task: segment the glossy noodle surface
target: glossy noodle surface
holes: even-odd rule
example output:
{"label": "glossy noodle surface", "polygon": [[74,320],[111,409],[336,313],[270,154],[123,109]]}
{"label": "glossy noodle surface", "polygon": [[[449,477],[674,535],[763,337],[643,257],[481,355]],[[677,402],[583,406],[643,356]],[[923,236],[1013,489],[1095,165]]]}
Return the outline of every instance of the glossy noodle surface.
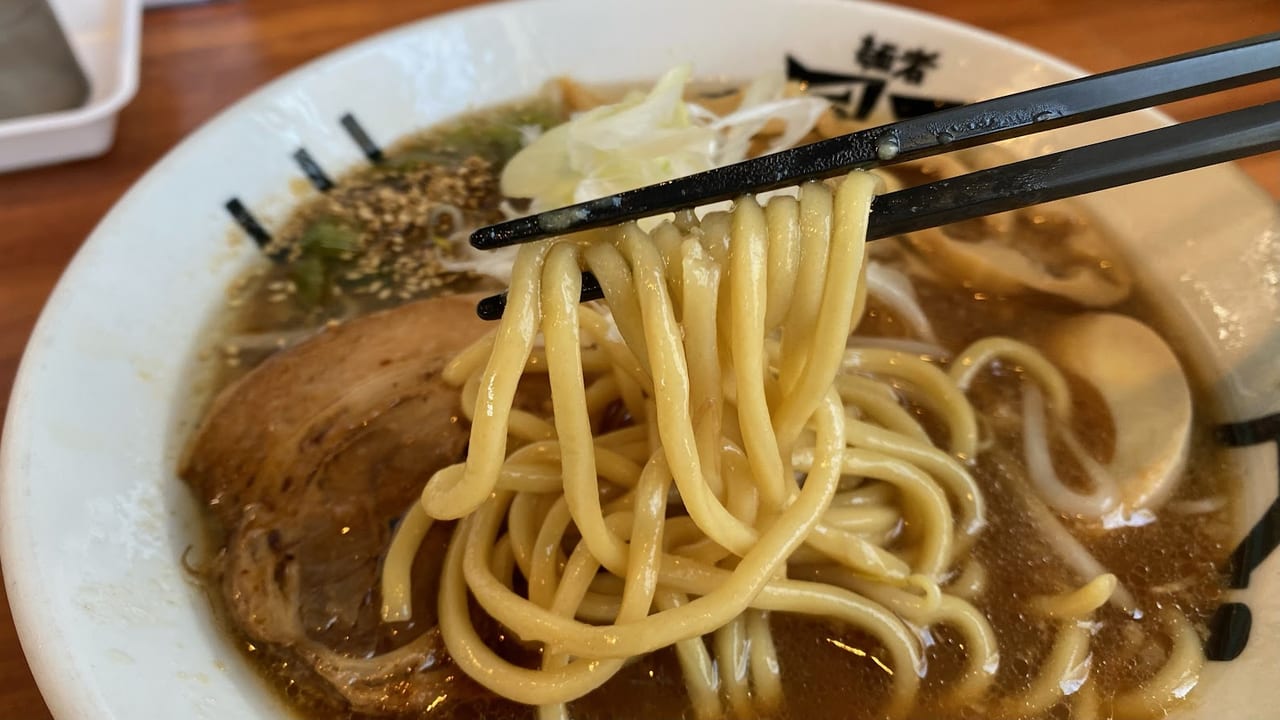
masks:
{"label": "glossy noodle surface", "polygon": [[[183,474],[206,502],[221,551],[199,566],[223,622],[303,715],[319,717],[484,717],[1153,718],[1195,700],[1204,623],[1220,601],[1232,486],[1230,469],[1212,446],[1194,381],[1180,371],[1176,336],[1155,332],[1144,298],[1098,226],[1067,203],[865,246],[861,228],[876,189],[958,171],[946,161],[913,165],[877,180],[864,172],[760,203],[746,197],[729,211],[527,246],[519,252],[504,322],[487,326],[468,314],[475,296],[443,297],[499,285],[460,258],[449,239],[501,215],[496,172],[520,143],[512,128],[556,124],[575,101],[571,85],[558,98],[496,111],[409,142],[387,167],[353,176],[297,214],[280,240],[290,261],[246,277],[215,347],[223,389],[193,441]],[[1107,364],[1130,351],[1144,354],[1165,397],[1188,393],[1185,419],[1171,406],[1167,446],[1136,439],[1129,406],[1148,381]],[[601,278],[607,301],[579,307],[575,282],[582,268]],[[957,162],[982,166],[992,159],[973,153]]]}

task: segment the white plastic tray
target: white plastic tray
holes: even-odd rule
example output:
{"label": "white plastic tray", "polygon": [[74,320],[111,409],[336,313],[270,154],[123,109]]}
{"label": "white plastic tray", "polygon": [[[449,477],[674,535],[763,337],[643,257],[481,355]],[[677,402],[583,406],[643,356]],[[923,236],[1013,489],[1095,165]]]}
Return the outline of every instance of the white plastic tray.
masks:
{"label": "white plastic tray", "polygon": [[18,118],[0,122],[0,172],[98,155],[106,151],[112,143],[118,111],[136,94],[138,76],[141,8],[140,0],[49,0],[51,5],[90,84],[90,97],[84,105],[73,110]]}

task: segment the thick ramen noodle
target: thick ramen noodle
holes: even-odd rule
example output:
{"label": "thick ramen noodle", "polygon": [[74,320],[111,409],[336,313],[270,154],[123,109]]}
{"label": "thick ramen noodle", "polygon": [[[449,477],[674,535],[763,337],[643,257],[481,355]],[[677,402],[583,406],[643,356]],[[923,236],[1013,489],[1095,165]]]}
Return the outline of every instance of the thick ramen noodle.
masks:
{"label": "thick ramen noodle", "polygon": [[[870,247],[864,240],[869,207],[885,185],[950,172],[935,162],[890,175],[861,172],[763,201],[743,196],[731,209],[591,232],[521,246],[514,262],[505,316],[494,328],[461,317],[470,301],[426,300],[344,323],[273,357],[223,392],[198,435],[185,474],[210,500],[226,538],[211,568],[231,622],[304,707],[354,717],[585,717],[1157,718],[1192,698],[1204,660],[1200,628],[1219,597],[1227,499],[1225,481],[1191,412],[1193,391],[1172,349],[1137,314],[1131,280],[1093,228],[1064,206],[1004,215]],[[583,270],[599,278],[605,301],[579,305]]]}

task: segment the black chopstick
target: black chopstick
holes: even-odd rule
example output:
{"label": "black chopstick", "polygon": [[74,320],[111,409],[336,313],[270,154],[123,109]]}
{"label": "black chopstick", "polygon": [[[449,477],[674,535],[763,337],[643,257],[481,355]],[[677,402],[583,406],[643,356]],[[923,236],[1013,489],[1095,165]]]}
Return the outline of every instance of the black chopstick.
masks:
{"label": "black chopstick", "polygon": [[[504,292],[482,298],[477,304],[476,309],[477,315],[484,320],[496,320],[502,318],[507,302],[507,294]],[[583,272],[580,296],[580,302],[602,299],[605,295],[597,279],[591,272]]]}
{"label": "black chopstick", "polygon": [[670,181],[479,229],[471,235],[471,244],[478,249],[492,249],[559,234],[605,226],[836,175],[855,169],[896,163],[1057,128],[1280,77],[1280,33],[1272,33],[1198,51],[942,111],[806,145]]}
{"label": "black chopstick", "polygon": [[[1124,185],[1280,149],[1280,101],[1239,110],[929,183],[880,196],[873,201],[867,235],[873,240]],[[482,319],[498,319],[505,308],[505,294],[484,298],[476,308]],[[582,301],[604,297],[595,278],[584,272]]]}
{"label": "black chopstick", "polygon": [[1280,102],[1273,102],[971,173],[902,190],[875,198],[867,237],[877,239],[1156,178],[1280,149]]}

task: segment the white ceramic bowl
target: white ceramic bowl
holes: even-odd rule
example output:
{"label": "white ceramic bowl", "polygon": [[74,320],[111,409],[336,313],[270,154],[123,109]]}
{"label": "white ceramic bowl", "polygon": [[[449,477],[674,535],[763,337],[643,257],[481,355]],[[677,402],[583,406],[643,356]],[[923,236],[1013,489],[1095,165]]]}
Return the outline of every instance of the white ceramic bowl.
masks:
{"label": "white ceramic bowl", "polygon": [[[179,557],[197,538],[197,505],[173,471],[190,423],[191,373],[204,328],[228,283],[257,254],[253,242],[237,241],[223,204],[237,196],[269,227],[283,219],[294,200],[287,189],[301,173],[290,157],[301,146],[332,174],[366,160],[337,119],[353,112],[374,139],[383,144],[457,113],[532,93],[549,77],[566,73],[592,83],[650,79],[677,62],[691,60],[703,77],[746,78],[781,65],[789,54],[808,68],[886,79],[853,61],[862,36],[938,54],[918,86],[891,76],[875,110],[910,105],[910,97],[974,100],[1077,76],[1078,70],[1028,48],[952,22],[890,7],[842,0],[758,0],[745,12],[742,0],[660,0],[626,5],[588,0],[552,0],[482,7],[413,24],[330,55],[278,80],[225,112],[170,153],[123,198],[89,238],[54,292],[30,342],[13,394],[0,461],[0,537],[10,602],[36,679],[59,720],[75,718],[278,718],[285,712],[212,619],[207,599],[184,575]],[[1088,204],[1122,241],[1187,337],[1197,367],[1213,380],[1215,421],[1252,421],[1280,409],[1280,246],[1273,203],[1232,167],[1218,167],[1089,197]],[[1280,559],[1272,557],[1253,572],[1250,588],[1232,593],[1253,611],[1252,637],[1237,660],[1208,665],[1203,702],[1182,716],[1260,718],[1271,714],[1280,686],[1272,679],[1280,654]],[[1273,447],[1260,445],[1238,452],[1248,499],[1239,525],[1241,537],[1275,499],[1277,472]],[[1162,116],[1148,112],[1012,143],[1015,153],[1031,154],[1162,125]],[[853,103],[865,96],[867,85],[853,82]]]}

